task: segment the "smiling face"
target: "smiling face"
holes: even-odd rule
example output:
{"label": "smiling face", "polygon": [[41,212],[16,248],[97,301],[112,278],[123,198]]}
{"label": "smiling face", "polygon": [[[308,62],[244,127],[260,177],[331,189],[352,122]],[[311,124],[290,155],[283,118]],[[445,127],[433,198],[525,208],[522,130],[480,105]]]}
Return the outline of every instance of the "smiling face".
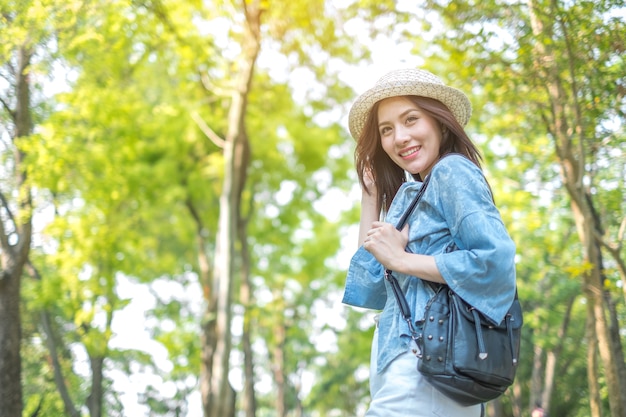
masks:
{"label": "smiling face", "polygon": [[422,179],[428,174],[439,158],[442,131],[440,125],[433,117],[426,114],[419,107],[406,97],[401,96],[384,99],[379,103],[377,116],[382,148],[387,154],[398,166],[412,174],[419,174]]}

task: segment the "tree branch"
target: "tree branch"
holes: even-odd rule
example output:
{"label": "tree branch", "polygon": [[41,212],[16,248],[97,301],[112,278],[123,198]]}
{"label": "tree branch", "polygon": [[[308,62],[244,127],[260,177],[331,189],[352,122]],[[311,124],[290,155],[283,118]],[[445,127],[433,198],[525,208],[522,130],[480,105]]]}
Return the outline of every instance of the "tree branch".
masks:
{"label": "tree branch", "polygon": [[614,243],[609,243],[599,231],[594,232],[596,238],[600,244],[610,251],[619,254],[623,244],[624,235],[626,231],[626,217],[622,220],[617,236],[617,241]]}
{"label": "tree branch", "polygon": [[[13,249],[9,243],[4,222],[0,220],[0,246],[2,250],[8,253],[12,253]],[[1,205],[4,209],[8,215],[9,219],[14,225],[16,228],[15,220],[4,193],[0,192],[0,199]]]}
{"label": "tree branch", "polygon": [[6,101],[1,97],[0,98],[0,102],[5,109],[10,115],[12,119],[15,119],[15,113],[10,107]]}
{"label": "tree branch", "polygon": [[215,101],[217,97],[227,98],[231,96],[231,92],[234,87],[229,87],[228,88],[229,84],[227,84],[227,88],[224,88],[218,85],[212,83],[209,76],[205,73],[199,72],[199,74],[202,86],[214,96],[210,101]]}
{"label": "tree branch", "polygon": [[626,301],[626,261],[620,256],[622,245],[622,241],[624,234],[624,229],[626,229],[626,218],[624,218],[620,226],[617,243],[611,243],[607,242],[601,234],[597,231],[594,232],[595,238],[600,244],[603,247],[607,250],[616,263],[620,278],[623,284],[622,288],[624,293],[624,297]]}
{"label": "tree branch", "polygon": [[617,238],[618,244],[620,247],[624,238],[624,235],[626,231],[626,217],[624,217],[621,223],[618,233]]}
{"label": "tree branch", "polygon": [[[46,337],[46,343],[52,363],[54,378],[56,384],[63,401],[65,410],[68,416],[75,417],[80,416],[72,400],[67,387],[60,362],[58,349],[53,327],[53,321],[50,316],[49,312],[44,309],[40,313],[41,324]],[[40,282],[42,278],[38,270],[28,258],[26,265],[26,269],[31,276]]]}
{"label": "tree branch", "polygon": [[192,119],[195,121],[198,126],[207,137],[217,146],[222,149],[224,148],[225,140],[223,139],[212,130],[201,117],[198,113],[194,111],[191,114]]}

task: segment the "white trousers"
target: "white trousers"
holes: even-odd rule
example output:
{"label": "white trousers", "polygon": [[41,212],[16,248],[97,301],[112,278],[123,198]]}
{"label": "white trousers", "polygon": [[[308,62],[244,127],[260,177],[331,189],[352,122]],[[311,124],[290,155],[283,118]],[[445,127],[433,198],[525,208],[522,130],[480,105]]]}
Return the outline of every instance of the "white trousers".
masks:
{"label": "white trousers", "polygon": [[369,417],[479,417],[481,413],[481,405],[465,407],[448,398],[435,389],[431,384],[427,382],[417,370],[417,358],[412,352],[408,351],[393,360],[385,370],[380,374],[376,372],[378,344],[378,328],[376,328],[372,344],[370,374],[370,386],[371,400],[370,407],[364,416]]}

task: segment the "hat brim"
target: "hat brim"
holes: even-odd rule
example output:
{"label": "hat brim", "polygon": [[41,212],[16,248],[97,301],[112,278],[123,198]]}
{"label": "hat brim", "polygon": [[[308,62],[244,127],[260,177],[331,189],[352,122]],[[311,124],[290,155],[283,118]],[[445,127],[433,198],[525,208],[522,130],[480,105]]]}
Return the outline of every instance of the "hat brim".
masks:
{"label": "hat brim", "polygon": [[472,112],[471,103],[465,94],[458,89],[441,84],[426,82],[419,82],[412,80],[397,80],[392,83],[381,83],[368,90],[358,97],[351,109],[349,115],[349,129],[351,134],[356,141],[359,138],[365,125],[368,115],[375,103],[387,98],[402,96],[419,96],[431,98],[440,101],[449,109],[461,126],[465,126],[469,120]]}

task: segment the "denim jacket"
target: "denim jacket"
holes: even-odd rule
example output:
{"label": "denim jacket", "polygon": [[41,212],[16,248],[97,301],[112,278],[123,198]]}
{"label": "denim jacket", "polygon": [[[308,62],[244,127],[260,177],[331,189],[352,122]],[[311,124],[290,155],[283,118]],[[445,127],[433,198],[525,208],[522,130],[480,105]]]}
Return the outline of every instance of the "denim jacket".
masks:
{"label": "denim jacket", "polygon": [[[463,155],[453,154],[439,160],[430,172],[431,178],[427,189],[409,220],[409,242],[406,250],[412,253],[434,256],[437,267],[448,285],[462,298],[496,323],[500,323],[513,301],[516,288],[515,265],[515,244],[511,239],[493,202],[490,189],[480,169]],[[346,280],[343,303],[369,309],[382,310],[378,323],[378,373],[382,372],[393,359],[408,350],[411,341],[409,326],[402,318],[390,285],[384,278],[384,267],[368,252],[361,246],[352,257]],[[410,306],[413,322],[418,333],[427,302],[435,294],[429,283],[416,277],[394,272]],[[395,225],[422,186],[422,182],[407,182],[402,185],[389,208],[385,221]]]}

